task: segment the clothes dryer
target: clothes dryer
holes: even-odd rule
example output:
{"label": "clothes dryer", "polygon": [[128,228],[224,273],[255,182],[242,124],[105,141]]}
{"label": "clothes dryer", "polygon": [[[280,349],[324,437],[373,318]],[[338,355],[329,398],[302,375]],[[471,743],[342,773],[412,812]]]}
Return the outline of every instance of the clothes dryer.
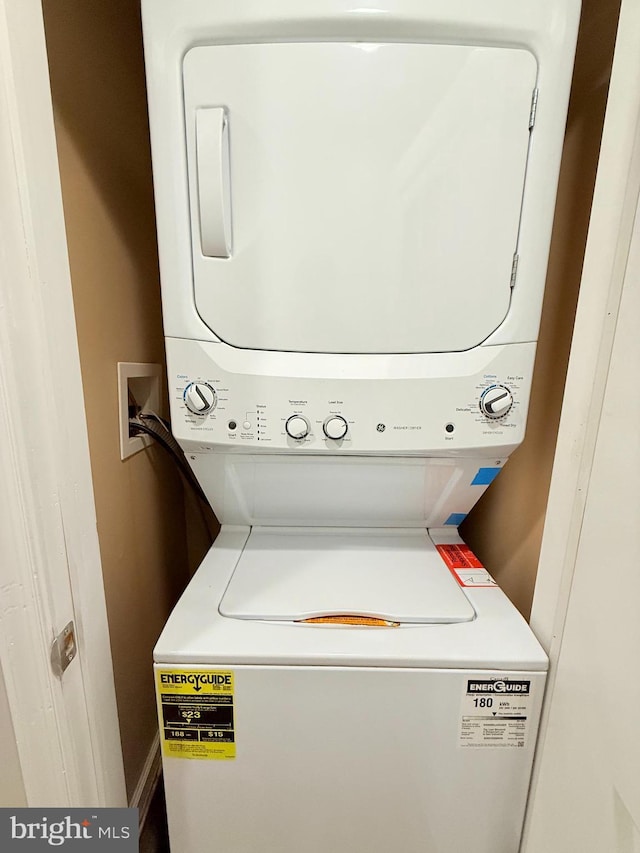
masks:
{"label": "clothes dryer", "polygon": [[229,853],[349,851],[421,853],[514,853],[518,850],[547,667],[546,657],[529,628],[457,534],[458,527],[524,437],[578,20],[579,0],[386,0],[370,8],[344,0],[181,0],[143,0],[142,5],[172,428],[223,529],[168,622],[153,654],[172,853],[203,853],[214,846]]}

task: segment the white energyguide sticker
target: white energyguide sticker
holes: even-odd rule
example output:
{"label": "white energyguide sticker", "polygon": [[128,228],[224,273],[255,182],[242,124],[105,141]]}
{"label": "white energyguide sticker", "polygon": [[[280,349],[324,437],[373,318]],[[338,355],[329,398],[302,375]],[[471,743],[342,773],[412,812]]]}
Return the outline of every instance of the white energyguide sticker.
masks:
{"label": "white energyguide sticker", "polygon": [[462,701],[459,743],[460,747],[485,748],[525,748],[527,744],[532,695],[532,684],[530,679],[495,676],[496,677],[479,677],[466,679],[466,688]]}

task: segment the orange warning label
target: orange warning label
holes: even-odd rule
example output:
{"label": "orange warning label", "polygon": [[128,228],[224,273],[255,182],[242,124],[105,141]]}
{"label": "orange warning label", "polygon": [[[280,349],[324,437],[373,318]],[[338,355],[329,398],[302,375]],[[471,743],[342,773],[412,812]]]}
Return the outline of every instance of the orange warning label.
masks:
{"label": "orange warning label", "polygon": [[468,546],[462,542],[458,544],[440,544],[436,545],[438,551],[445,562],[450,569],[467,569],[471,568],[480,569],[485,568]]}
{"label": "orange warning label", "polygon": [[451,543],[449,544],[436,544],[437,549],[445,563],[461,587],[497,587],[496,583],[480,561],[465,543]]}

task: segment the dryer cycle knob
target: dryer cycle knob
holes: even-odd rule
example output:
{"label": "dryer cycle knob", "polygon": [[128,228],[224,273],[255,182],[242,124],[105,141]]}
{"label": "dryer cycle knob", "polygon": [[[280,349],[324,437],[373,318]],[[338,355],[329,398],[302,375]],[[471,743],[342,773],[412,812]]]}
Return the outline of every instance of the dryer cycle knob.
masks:
{"label": "dryer cycle knob", "polygon": [[183,397],[186,407],[193,413],[199,415],[205,415],[212,411],[215,407],[217,402],[216,392],[208,383],[194,382],[186,386]]}
{"label": "dryer cycle knob", "polygon": [[510,410],[513,404],[513,395],[508,387],[501,385],[494,385],[485,390],[480,399],[480,408],[482,413],[488,418],[495,419],[505,416]]}
{"label": "dryer cycle knob", "polygon": [[324,433],[327,438],[333,440],[339,440],[345,437],[348,430],[348,425],[346,419],[341,416],[334,415],[329,417],[324,421],[323,428]]}
{"label": "dryer cycle knob", "polygon": [[309,423],[302,415],[292,415],[287,420],[285,424],[285,432],[292,438],[298,440],[304,439],[309,433]]}

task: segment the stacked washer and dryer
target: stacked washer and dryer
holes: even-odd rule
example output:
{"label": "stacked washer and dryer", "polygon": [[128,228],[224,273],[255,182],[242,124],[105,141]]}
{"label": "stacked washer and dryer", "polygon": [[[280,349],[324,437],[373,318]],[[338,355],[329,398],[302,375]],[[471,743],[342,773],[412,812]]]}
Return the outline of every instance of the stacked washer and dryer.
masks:
{"label": "stacked washer and dryer", "polygon": [[548,662],[527,625],[457,534],[459,525],[524,437],[579,11],[579,0],[388,0],[363,5],[346,0],[142,0],[172,427],[223,528],[171,616],[154,652],[170,839],[173,853],[326,853],[389,853],[517,853],[520,838]]}

